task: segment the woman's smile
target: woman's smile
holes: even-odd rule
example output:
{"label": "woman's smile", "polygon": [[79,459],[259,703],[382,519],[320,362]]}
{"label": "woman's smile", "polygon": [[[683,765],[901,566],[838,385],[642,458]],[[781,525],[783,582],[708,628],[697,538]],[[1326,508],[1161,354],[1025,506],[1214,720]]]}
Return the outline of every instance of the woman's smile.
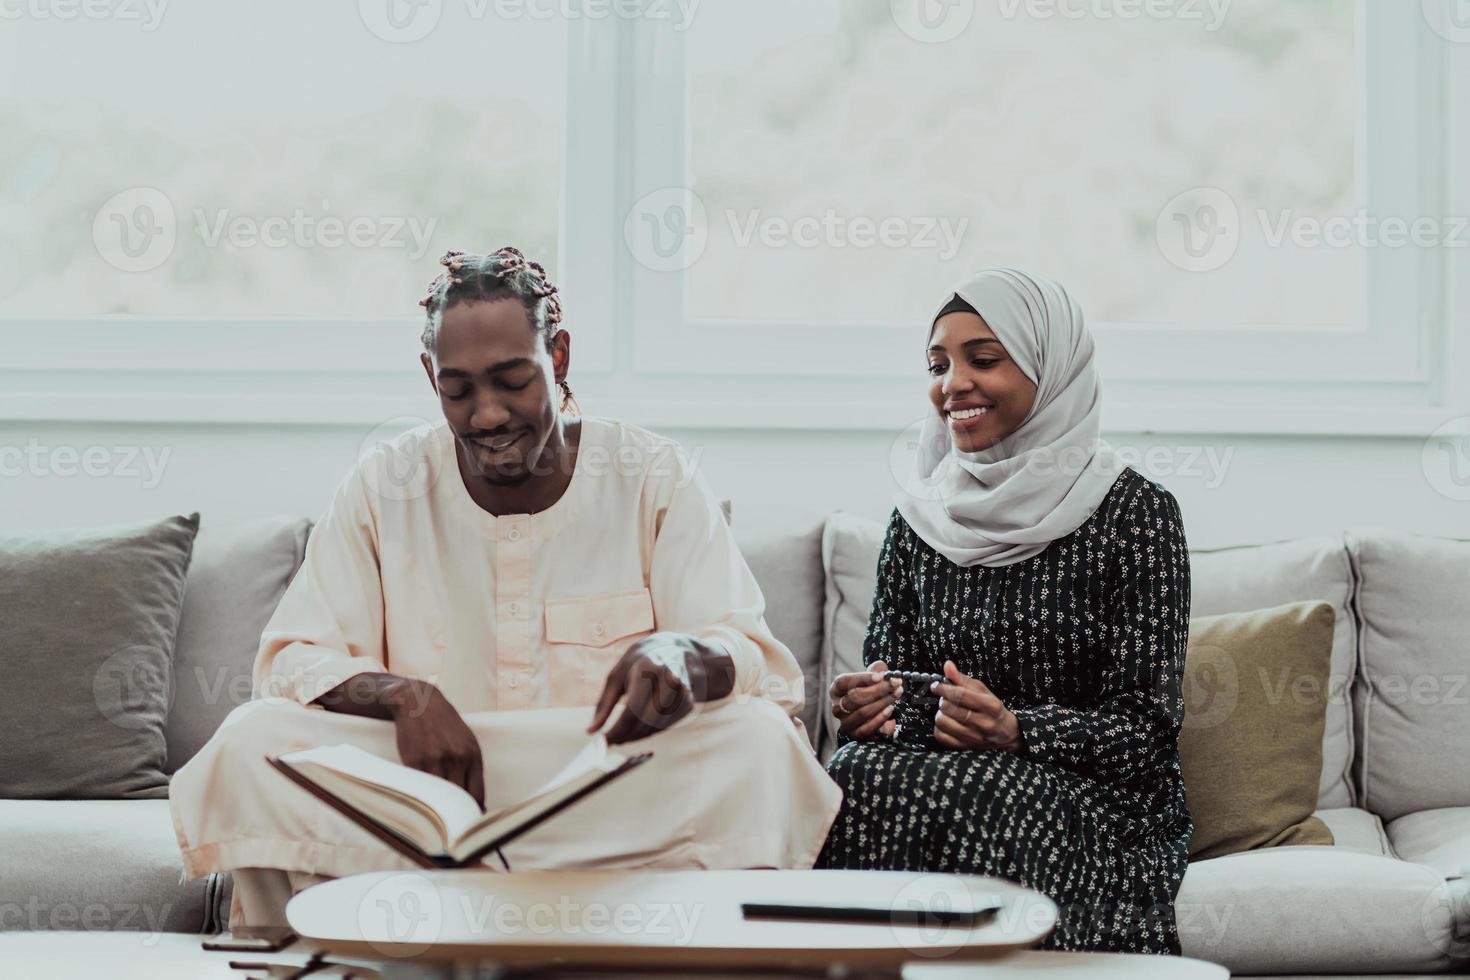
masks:
{"label": "woman's smile", "polygon": [[951,431],[956,433],[969,432],[979,429],[989,420],[990,412],[993,406],[987,405],[956,405],[945,408],[945,416]]}

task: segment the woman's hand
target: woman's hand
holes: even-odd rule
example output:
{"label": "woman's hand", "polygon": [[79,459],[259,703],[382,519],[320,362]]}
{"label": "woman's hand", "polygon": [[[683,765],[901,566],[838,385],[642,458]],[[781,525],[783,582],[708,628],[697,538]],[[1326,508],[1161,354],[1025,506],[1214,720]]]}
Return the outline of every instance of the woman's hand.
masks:
{"label": "woman's hand", "polygon": [[863,672],[840,674],[834,680],[829,690],[832,714],[837,720],[842,733],[855,740],[868,740],[882,736],[891,736],[897,727],[892,717],[894,704],[902,693],[902,685],[899,679],[878,676],[889,669],[883,661],[875,661]]}
{"label": "woman's hand", "polygon": [[942,698],[935,721],[934,738],[945,748],[971,750],[991,749],[1020,753],[1024,753],[1024,743],[1017,718],[983,683],[960,672],[953,661],[945,661],[943,673],[949,683],[935,683],[931,688]]}
{"label": "woman's hand", "polygon": [[624,710],[604,735],[610,744],[634,741],[667,729],[690,712],[695,704],[724,698],[734,690],[735,666],[729,655],[685,634],[660,630],[635,642],[612,668],[600,694],[588,733],[601,729],[620,700],[625,700]]}

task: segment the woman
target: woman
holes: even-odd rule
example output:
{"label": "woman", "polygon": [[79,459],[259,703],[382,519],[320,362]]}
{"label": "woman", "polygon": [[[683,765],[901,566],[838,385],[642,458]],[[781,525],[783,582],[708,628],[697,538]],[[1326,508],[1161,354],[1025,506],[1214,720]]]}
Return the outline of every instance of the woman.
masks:
{"label": "woman", "polygon": [[[1099,387],[1083,313],[1058,284],[1014,270],[984,271],[954,292],[933,320],[927,346],[932,412],[925,421],[918,463],[925,494],[902,497],[886,531],[865,650],[868,671],[839,675],[829,689],[840,743],[827,768],[846,795],[818,867],[934,870],[1004,877],[1040,891],[1057,902],[1061,916],[1048,948],[1179,953],[1172,905],[1185,868],[1191,827],[1177,753],[1190,594],[1188,555],[1177,503],[1169,492],[1117,463],[1099,443]],[[932,732],[895,742],[895,704],[905,693],[889,670],[943,673]]]}

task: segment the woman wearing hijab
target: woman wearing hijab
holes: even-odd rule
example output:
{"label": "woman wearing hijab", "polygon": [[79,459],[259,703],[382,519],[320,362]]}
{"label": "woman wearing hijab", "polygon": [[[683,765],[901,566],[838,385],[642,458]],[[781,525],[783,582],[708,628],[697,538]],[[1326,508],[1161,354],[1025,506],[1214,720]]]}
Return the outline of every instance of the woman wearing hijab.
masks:
{"label": "woman wearing hijab", "polygon": [[[1015,880],[1054,899],[1061,915],[1047,948],[1179,953],[1172,905],[1184,872],[1191,826],[1177,752],[1190,595],[1188,554],[1177,503],[1170,493],[1115,460],[1099,442],[1100,399],[1092,343],[1080,309],[1058,284],[1014,269],[984,271],[957,289],[936,314],[926,346],[933,411],[924,422],[918,460],[921,493],[901,495],[887,530],[865,648],[866,671],[838,676],[829,690],[840,743],[827,768],[846,796],[818,867],[921,870],[987,875]],[[931,732],[927,715],[897,732],[904,683],[889,671],[943,673]]]}

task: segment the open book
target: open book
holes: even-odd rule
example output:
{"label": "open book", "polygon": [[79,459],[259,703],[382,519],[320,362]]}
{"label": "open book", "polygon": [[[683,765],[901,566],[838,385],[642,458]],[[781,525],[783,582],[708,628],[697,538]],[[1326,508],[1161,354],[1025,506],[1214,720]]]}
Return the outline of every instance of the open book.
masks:
{"label": "open book", "polygon": [[469,792],[443,778],[388,760],[351,745],[317,747],[268,758],[269,762],[298,784],[423,867],[458,867],[472,864],[651,757],[651,752],[627,757],[611,750],[599,735],[563,769],[523,801],[483,813]]}

